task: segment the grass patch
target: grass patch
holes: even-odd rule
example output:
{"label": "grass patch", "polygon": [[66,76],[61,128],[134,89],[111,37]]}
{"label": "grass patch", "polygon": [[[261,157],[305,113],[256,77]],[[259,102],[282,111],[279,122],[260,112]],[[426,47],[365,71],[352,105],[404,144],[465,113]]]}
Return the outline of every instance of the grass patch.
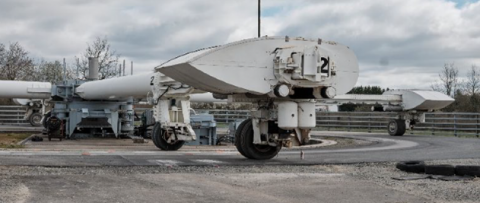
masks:
{"label": "grass patch", "polygon": [[32,134],[28,133],[0,133],[0,148],[22,148],[25,146],[21,145],[17,145],[18,142],[27,138]]}

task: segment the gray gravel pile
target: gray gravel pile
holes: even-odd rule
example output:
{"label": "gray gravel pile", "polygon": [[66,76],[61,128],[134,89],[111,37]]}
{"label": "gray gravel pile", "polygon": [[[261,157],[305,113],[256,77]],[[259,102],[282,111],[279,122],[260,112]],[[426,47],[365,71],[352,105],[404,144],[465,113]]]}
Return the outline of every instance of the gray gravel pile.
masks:
{"label": "gray gravel pile", "polygon": [[[371,163],[369,164],[361,164],[353,166],[345,166],[346,168],[347,174],[362,180],[367,180],[386,187],[390,187],[396,190],[405,192],[416,196],[420,196],[435,200],[439,202],[480,202],[480,179],[478,178],[467,181],[446,181],[427,179],[403,181],[393,180],[392,177],[409,176],[417,176],[414,174],[410,174],[399,170],[395,168],[395,163]],[[428,164],[441,164],[464,165],[480,165],[480,160],[465,159],[463,160],[453,160],[431,161],[425,162]]]}

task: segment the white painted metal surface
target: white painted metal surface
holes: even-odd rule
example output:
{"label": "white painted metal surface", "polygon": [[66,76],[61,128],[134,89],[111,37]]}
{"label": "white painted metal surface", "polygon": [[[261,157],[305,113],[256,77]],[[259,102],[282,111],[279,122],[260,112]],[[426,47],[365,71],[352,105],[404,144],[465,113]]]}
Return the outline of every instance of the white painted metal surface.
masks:
{"label": "white painted metal surface", "polygon": [[454,99],[442,93],[434,91],[422,90],[396,90],[392,91],[384,92],[384,95],[402,95],[402,102],[403,110],[437,110],[445,107],[454,102]]}
{"label": "white painted metal surface", "polygon": [[315,106],[315,102],[301,102],[299,103],[298,104],[298,127],[302,129],[308,129],[316,127],[316,123]]}
{"label": "white painted metal surface", "polygon": [[390,104],[399,105],[402,101],[402,96],[400,95],[369,95],[351,94],[347,94],[345,95],[338,95],[336,96],[332,99],[323,99],[318,101],[317,104],[321,105],[336,104],[344,104],[348,103],[363,104],[379,104],[386,105]]}
{"label": "white painted metal surface", "polygon": [[227,103],[227,100],[225,99],[217,99],[213,97],[212,93],[201,93],[199,94],[191,94],[190,97],[190,101],[195,102],[216,103]]}
{"label": "white painted metal surface", "polygon": [[51,89],[52,87],[50,83],[46,82],[41,82],[19,81],[8,81],[2,80],[4,81],[0,81],[0,98],[12,98],[35,99],[47,99],[51,97]]}
{"label": "white painted metal surface", "polygon": [[290,130],[298,127],[298,105],[296,102],[288,101],[283,101],[278,103],[278,127],[286,130]]}
{"label": "white painted metal surface", "polygon": [[146,98],[151,90],[151,85],[152,78],[155,73],[143,73],[140,74],[109,79],[87,82],[83,84],[76,88],[76,93],[84,99],[95,100],[103,99],[106,100],[113,100],[126,99],[130,97],[139,98]]}
{"label": "white painted metal surface", "polygon": [[392,90],[386,92],[382,95],[358,95],[354,94],[344,95],[339,95],[331,99],[325,99],[317,101],[317,105],[346,104],[346,103],[363,104],[381,104],[388,109],[392,109],[394,107],[398,107],[400,111],[417,110],[425,111],[434,110],[438,110],[443,108],[454,102],[454,99],[442,93],[434,91],[426,90]]}
{"label": "white painted metal surface", "polygon": [[[335,88],[337,94],[345,94],[354,86],[358,78],[358,63],[355,54],[346,46],[333,42],[322,42],[318,40],[307,40],[302,38],[288,39],[277,37],[263,37],[239,41],[221,46],[201,50],[178,57],[156,68],[156,70],[167,75],[175,80],[202,90],[214,93],[225,94],[250,93],[260,95],[268,94],[272,91],[275,85],[286,83],[294,87],[325,87],[330,86]],[[320,73],[320,66],[324,63],[320,58],[328,58],[329,73]],[[303,55],[305,63],[301,61]]]}

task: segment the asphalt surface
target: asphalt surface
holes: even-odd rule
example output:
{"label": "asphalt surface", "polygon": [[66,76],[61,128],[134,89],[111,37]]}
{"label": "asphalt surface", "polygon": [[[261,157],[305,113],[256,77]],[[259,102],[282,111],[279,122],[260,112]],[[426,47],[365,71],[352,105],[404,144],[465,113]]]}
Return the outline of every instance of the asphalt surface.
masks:
{"label": "asphalt surface", "polygon": [[394,137],[383,134],[353,133],[323,132],[315,132],[314,137],[332,136],[358,139],[368,141],[373,144],[337,149],[303,149],[305,159],[301,159],[301,150],[282,150],[275,159],[258,161],[246,159],[234,150],[202,151],[181,150],[174,152],[166,152],[158,150],[148,151],[113,151],[91,150],[55,151],[43,150],[39,151],[21,150],[10,150],[0,151],[0,165],[9,166],[153,166],[157,165],[164,166],[189,166],[228,165],[232,166],[255,165],[304,165],[327,164],[343,164],[377,162],[386,162],[416,160],[463,159],[470,158],[480,158],[480,138],[464,138],[432,136],[407,135],[400,137]]}

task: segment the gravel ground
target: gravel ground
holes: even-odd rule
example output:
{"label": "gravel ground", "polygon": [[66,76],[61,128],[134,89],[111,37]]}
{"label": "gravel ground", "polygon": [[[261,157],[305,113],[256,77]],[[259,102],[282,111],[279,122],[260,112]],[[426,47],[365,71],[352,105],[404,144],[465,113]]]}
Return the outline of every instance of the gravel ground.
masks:
{"label": "gravel ground", "polygon": [[[386,187],[392,188],[396,190],[401,191],[417,196],[421,196],[435,201],[436,202],[480,202],[480,178],[466,181],[447,181],[428,179],[403,181],[393,180],[392,177],[411,176],[416,176],[411,174],[397,170],[395,167],[395,163],[372,163],[370,164],[363,164],[352,166],[341,166],[339,171],[345,171],[345,173],[361,180],[367,180]],[[464,159],[460,160],[427,161],[426,164],[440,164],[463,165],[480,165],[480,160],[476,159]]]}
{"label": "gravel ground", "polygon": [[[182,180],[189,187],[195,187],[195,180],[201,174],[211,178],[199,179],[199,181],[212,180],[215,187],[232,187],[232,191],[253,187],[263,188],[270,183],[279,184],[278,187],[290,187],[294,190],[304,185],[310,186],[302,192],[313,193],[323,187],[319,181],[323,180],[325,185],[332,185],[332,191],[341,190],[345,186],[341,194],[355,192],[357,188],[365,185],[367,194],[363,198],[370,198],[383,191],[388,198],[397,198],[403,195],[414,197],[411,201],[432,202],[478,202],[480,198],[480,178],[468,181],[444,181],[427,179],[423,180],[397,181],[391,178],[410,175],[395,169],[395,163],[371,163],[369,164],[340,165],[288,166],[235,166],[169,167],[45,167],[27,167],[5,166],[0,167],[0,202],[27,202],[32,201],[32,196],[38,188],[31,188],[31,183],[43,185],[42,181],[54,181],[63,178],[67,182],[77,180],[73,185],[81,185],[75,187],[95,188],[90,185],[97,180],[113,180],[125,178],[125,182],[144,178],[144,182],[157,179],[161,181],[169,174],[180,176],[174,181]],[[426,164],[480,165],[480,160],[476,159],[431,161]],[[216,195],[214,201],[223,200],[222,195]],[[276,191],[275,187],[270,186],[266,193]],[[202,194],[208,192],[197,188]],[[359,184],[360,186],[352,186],[353,182]],[[269,177],[262,182],[261,177]],[[192,179],[189,184],[186,179]],[[71,187],[66,184],[61,187]],[[39,198],[39,202],[45,201]],[[304,200],[298,202],[309,202]],[[408,199],[403,201],[410,202]]]}

